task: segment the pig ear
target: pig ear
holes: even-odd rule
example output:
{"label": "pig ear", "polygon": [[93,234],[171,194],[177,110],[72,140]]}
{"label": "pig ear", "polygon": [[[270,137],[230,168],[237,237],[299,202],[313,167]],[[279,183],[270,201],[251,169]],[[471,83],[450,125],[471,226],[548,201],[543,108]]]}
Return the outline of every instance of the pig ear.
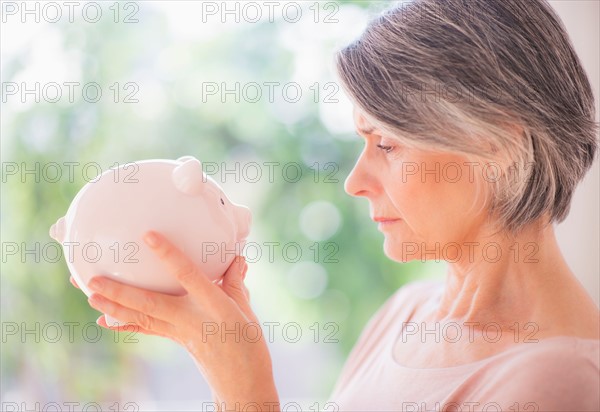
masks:
{"label": "pig ear", "polygon": [[176,166],[172,173],[172,180],[177,189],[186,194],[191,195],[196,195],[202,192],[206,183],[206,176],[203,172],[201,162],[195,158],[186,156],[182,164]]}
{"label": "pig ear", "polygon": [[49,233],[50,237],[61,243],[63,242],[65,235],[65,221],[64,217],[61,217],[56,223],[51,226]]}

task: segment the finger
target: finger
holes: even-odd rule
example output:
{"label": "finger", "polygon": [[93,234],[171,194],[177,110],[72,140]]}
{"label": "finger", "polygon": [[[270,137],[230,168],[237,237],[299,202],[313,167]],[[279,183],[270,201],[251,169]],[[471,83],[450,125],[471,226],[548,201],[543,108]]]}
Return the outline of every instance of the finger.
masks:
{"label": "finger", "polygon": [[153,331],[149,331],[142,328],[138,325],[131,323],[124,325],[109,325],[106,320],[105,315],[103,315],[98,318],[96,322],[99,326],[120,332],[133,332],[133,334],[141,333],[144,334],[158,336],[165,336]]}
{"label": "finger", "polygon": [[248,266],[246,262],[244,268],[242,275],[242,285],[244,293],[248,302],[250,302],[250,293],[247,287],[244,282],[248,268]]}
{"label": "finger", "polygon": [[230,296],[235,299],[239,295],[243,295],[243,289],[242,291],[243,281],[243,273],[245,264],[245,260],[243,256],[236,256],[228,268],[223,277],[222,287],[225,292]]}
{"label": "finger", "polygon": [[213,296],[217,289],[215,286],[208,278],[187,256],[160,234],[151,230],[144,236],[144,240],[148,245],[166,265],[170,273],[172,273],[186,291],[191,294],[202,297]]}
{"label": "finger", "polygon": [[177,319],[180,308],[181,302],[178,297],[139,288],[119,282],[104,276],[94,276],[87,285],[92,291],[112,301],[119,303],[120,305],[155,318],[170,322]]}
{"label": "finger", "polygon": [[72,285],[79,289],[80,288],[79,286],[72,276],[71,275],[69,279]]}
{"label": "finger", "polygon": [[[88,299],[89,305],[105,314],[115,318],[124,323],[132,323],[139,326],[140,330],[143,330],[149,333],[159,334],[165,336],[173,336],[174,328],[170,323],[164,321],[123,306],[118,303],[105,298],[100,295],[93,293]],[[123,326],[118,328],[125,331],[127,326]],[[129,326],[129,332],[132,326]]]}
{"label": "finger", "polygon": [[250,302],[250,293],[248,289],[244,283],[243,287],[244,293],[248,302],[249,304]]}
{"label": "finger", "polygon": [[234,300],[243,311],[247,314],[252,311],[251,310],[247,297],[247,290],[243,282],[243,274],[246,269],[247,271],[247,265],[243,256],[238,256],[232,263],[226,272],[224,276],[223,284],[222,288],[225,293]]}

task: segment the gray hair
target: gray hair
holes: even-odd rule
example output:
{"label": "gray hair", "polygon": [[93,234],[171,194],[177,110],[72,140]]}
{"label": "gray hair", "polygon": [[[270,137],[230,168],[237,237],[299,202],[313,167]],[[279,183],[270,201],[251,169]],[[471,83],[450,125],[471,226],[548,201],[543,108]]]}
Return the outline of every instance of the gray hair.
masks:
{"label": "gray hair", "polygon": [[360,37],[336,54],[336,70],[344,88],[354,103],[372,124],[409,147],[462,154],[469,160],[488,165],[494,162],[500,174],[487,189],[490,216],[495,215],[503,228],[515,233],[546,215],[550,222],[562,222],[569,212],[572,195],[576,186],[592,165],[598,145],[593,92],[588,79],[559,18],[545,0],[414,0],[391,8],[373,19]]}

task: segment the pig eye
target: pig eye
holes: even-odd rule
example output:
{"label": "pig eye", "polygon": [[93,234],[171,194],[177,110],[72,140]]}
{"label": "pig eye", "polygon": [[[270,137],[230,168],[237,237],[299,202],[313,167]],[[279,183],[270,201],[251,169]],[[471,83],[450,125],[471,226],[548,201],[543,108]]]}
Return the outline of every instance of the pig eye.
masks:
{"label": "pig eye", "polygon": [[220,198],[221,204],[224,205],[225,205],[225,204],[222,198]]}

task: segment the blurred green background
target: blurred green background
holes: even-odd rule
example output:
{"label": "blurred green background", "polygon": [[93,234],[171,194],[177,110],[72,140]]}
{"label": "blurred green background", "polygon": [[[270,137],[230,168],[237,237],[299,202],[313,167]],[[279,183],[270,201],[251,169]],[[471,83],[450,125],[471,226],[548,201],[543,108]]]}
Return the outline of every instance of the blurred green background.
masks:
{"label": "blurred green background", "polygon": [[[325,400],[331,391],[345,359],[369,317],[398,287],[415,278],[440,276],[440,264],[414,262],[402,266],[387,259],[382,251],[383,237],[369,219],[368,201],[349,197],[342,187],[362,148],[362,141],[354,133],[350,105],[332,72],[332,53],[359,34],[369,17],[386,6],[386,2],[299,2],[303,16],[293,23],[282,17],[283,2],[274,9],[274,22],[265,18],[253,24],[251,9],[237,23],[234,16],[207,16],[201,2],[148,2],[101,2],[102,17],[93,24],[82,17],[83,2],[75,9],[72,23],[63,5],[61,21],[49,22],[55,14],[48,8],[38,24],[32,15],[8,14],[3,5],[2,44],[2,240],[1,305],[2,313],[1,388],[3,403],[94,402],[125,408],[134,404],[143,410],[194,407],[211,396],[208,387],[183,349],[165,339],[135,335],[136,342],[123,342],[127,337],[94,327],[98,313],[88,306],[85,296],[70,285],[64,257],[55,260],[56,244],[48,235],[49,226],[65,213],[74,196],[95,173],[94,163],[106,170],[117,163],[154,158],[174,159],[187,154],[217,165],[220,172],[212,175],[234,202],[250,206],[254,215],[249,241],[262,246],[260,258],[250,261],[246,282],[251,292],[252,304],[261,322],[298,323],[304,335],[295,343],[276,328],[271,346],[276,380],[282,399]],[[271,100],[263,86],[261,99],[255,99],[256,89],[246,88],[246,94],[209,95],[207,87],[234,89],[237,81],[241,90],[250,83],[278,82]],[[276,162],[272,180],[264,166],[260,180],[253,181],[254,170],[243,168],[250,163]],[[97,83],[103,92],[98,102],[90,102],[95,90],[82,97],[82,85]],[[293,82],[300,86],[302,97],[294,103],[285,92],[282,87]],[[62,85],[62,97],[53,103],[54,91],[43,87],[52,81]],[[296,241],[303,255],[296,262],[294,248],[285,256],[282,246]],[[39,103],[33,94],[20,95],[23,86],[32,89],[39,82]],[[268,259],[266,242],[279,242],[272,259]],[[78,82],[70,100],[64,82]],[[61,165],[62,176],[57,179],[49,164]],[[65,162],[76,162],[72,180]],[[8,81],[21,88],[13,95]],[[296,164],[303,171],[296,181]],[[239,174],[222,174],[224,167]],[[295,165],[284,173],[285,164]]]}

